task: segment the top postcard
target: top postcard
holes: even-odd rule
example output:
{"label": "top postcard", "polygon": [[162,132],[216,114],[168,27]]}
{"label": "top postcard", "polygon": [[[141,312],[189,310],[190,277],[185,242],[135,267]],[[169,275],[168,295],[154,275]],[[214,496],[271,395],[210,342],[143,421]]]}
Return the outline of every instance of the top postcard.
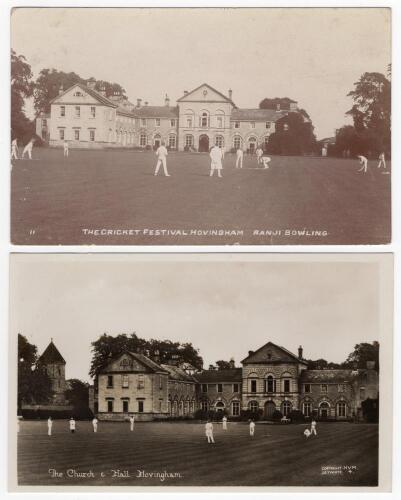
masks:
{"label": "top postcard", "polygon": [[391,10],[387,8],[15,8],[11,16],[11,243],[21,245],[256,245],[386,244],[391,242]]}

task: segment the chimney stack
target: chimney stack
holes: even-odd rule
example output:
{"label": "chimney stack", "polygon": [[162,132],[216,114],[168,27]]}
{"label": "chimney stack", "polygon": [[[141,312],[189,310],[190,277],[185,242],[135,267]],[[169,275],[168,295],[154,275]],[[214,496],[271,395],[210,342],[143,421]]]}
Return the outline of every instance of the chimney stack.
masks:
{"label": "chimney stack", "polygon": [[170,99],[166,93],[165,98],[165,106],[167,106],[167,108],[170,104]]}
{"label": "chimney stack", "polygon": [[64,88],[62,83],[59,88],[59,92],[58,92],[60,96],[64,91]]}
{"label": "chimney stack", "polygon": [[280,103],[277,103],[276,107],[276,111],[279,112],[281,111],[281,107]]}
{"label": "chimney stack", "polygon": [[87,80],[87,87],[93,90],[94,90],[96,84],[96,80],[92,77],[91,78]]}
{"label": "chimney stack", "polygon": [[299,346],[298,351],[298,357],[299,359],[303,359],[303,350],[302,346]]}
{"label": "chimney stack", "polygon": [[230,100],[232,100],[232,91],[233,93],[232,89],[229,89],[228,94]]}
{"label": "chimney stack", "polygon": [[104,85],[102,85],[102,87],[100,89],[99,93],[103,96],[105,97],[106,95],[106,89]]}
{"label": "chimney stack", "polygon": [[188,93],[188,91],[186,90],[184,90],[184,95],[185,97]]}
{"label": "chimney stack", "polygon": [[141,106],[142,99],[138,98],[137,101],[137,108],[140,108]]}
{"label": "chimney stack", "polygon": [[155,363],[159,364],[160,362],[160,355],[159,350],[155,350],[153,354],[153,359]]}
{"label": "chimney stack", "polygon": [[148,106],[148,101],[145,101],[144,105],[145,103],[145,106]]}
{"label": "chimney stack", "polygon": [[254,351],[250,350],[248,352],[248,356],[250,356],[254,354]]}
{"label": "chimney stack", "polygon": [[231,358],[229,361],[230,369],[235,369],[235,362],[234,358]]}

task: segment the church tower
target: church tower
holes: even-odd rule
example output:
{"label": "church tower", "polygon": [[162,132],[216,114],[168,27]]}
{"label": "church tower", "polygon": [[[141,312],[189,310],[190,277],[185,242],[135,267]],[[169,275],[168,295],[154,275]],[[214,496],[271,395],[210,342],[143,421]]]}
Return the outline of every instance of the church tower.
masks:
{"label": "church tower", "polygon": [[52,390],[54,394],[53,398],[53,402],[57,404],[66,404],[65,397],[66,384],[65,377],[65,368],[66,362],[51,339],[51,341],[39,359],[39,363],[44,366],[51,380]]}

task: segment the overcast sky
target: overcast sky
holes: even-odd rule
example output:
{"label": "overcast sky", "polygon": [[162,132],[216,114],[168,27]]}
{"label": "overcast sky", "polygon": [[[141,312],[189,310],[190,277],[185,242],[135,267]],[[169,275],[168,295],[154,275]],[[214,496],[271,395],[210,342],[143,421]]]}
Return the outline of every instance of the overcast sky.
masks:
{"label": "overcast sky", "polygon": [[390,60],[390,9],[361,8],[357,9],[278,9],[65,9],[14,9],[12,20],[12,46],[18,54],[23,54],[31,65],[35,76],[44,68],[54,68],[68,72],[74,71],[84,78],[91,77],[121,83],[132,101],[139,97],[153,105],[161,105],[166,92],[173,102],[182,96],[184,90],[190,90],[205,82],[227,95],[228,88],[233,88],[233,99],[238,107],[256,107],[264,97],[291,97],[310,113],[318,138],[329,136],[347,121],[345,113],[352,105],[346,95],[363,72],[374,71],[385,73]]}
{"label": "overcast sky", "polygon": [[115,256],[110,260],[102,255],[60,256],[13,256],[11,270],[11,339],[15,341],[18,332],[22,333],[43,352],[52,337],[67,363],[66,377],[89,380],[90,344],[105,332],[112,334],[136,332],[138,336],[193,343],[199,349],[206,367],[217,360],[233,357],[238,365],[250,350],[255,350],[270,340],[296,353],[300,343],[304,348],[304,357],[314,359],[321,357],[338,363],[345,360],[357,342],[380,340],[379,329],[380,310],[379,289],[379,265],[373,262],[316,262],[316,257],[306,262],[189,262],[195,257],[187,256],[185,262],[176,262],[180,257],[163,262],[150,262],[151,257],[141,257],[142,261],[137,261],[131,256]]}

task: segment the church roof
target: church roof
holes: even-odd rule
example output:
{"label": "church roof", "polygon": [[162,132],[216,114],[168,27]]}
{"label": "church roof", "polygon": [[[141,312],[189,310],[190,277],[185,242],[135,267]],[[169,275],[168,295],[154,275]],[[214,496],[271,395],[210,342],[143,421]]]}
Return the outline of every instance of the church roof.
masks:
{"label": "church roof", "polygon": [[146,105],[139,108],[135,108],[131,111],[135,117],[142,118],[178,118],[178,107],[172,106],[152,106]]}
{"label": "church roof", "polygon": [[289,111],[278,111],[270,109],[261,109],[257,108],[253,109],[248,109],[245,108],[241,109],[233,109],[231,115],[231,121],[269,121],[273,122],[287,115]]}
{"label": "church roof", "polygon": [[344,369],[329,369],[325,370],[306,370],[302,371],[300,379],[303,383],[307,382],[324,383],[340,383],[349,382],[359,375],[358,370]]}
{"label": "church roof", "polygon": [[65,360],[64,359],[53,342],[52,339],[51,341],[45,350],[42,354],[39,359],[40,362],[44,364],[59,363],[66,364]]}
{"label": "church roof", "polygon": [[234,382],[242,382],[242,368],[233,368],[235,369],[213,370],[205,370],[200,373],[195,374],[196,379],[200,383],[211,383]]}

